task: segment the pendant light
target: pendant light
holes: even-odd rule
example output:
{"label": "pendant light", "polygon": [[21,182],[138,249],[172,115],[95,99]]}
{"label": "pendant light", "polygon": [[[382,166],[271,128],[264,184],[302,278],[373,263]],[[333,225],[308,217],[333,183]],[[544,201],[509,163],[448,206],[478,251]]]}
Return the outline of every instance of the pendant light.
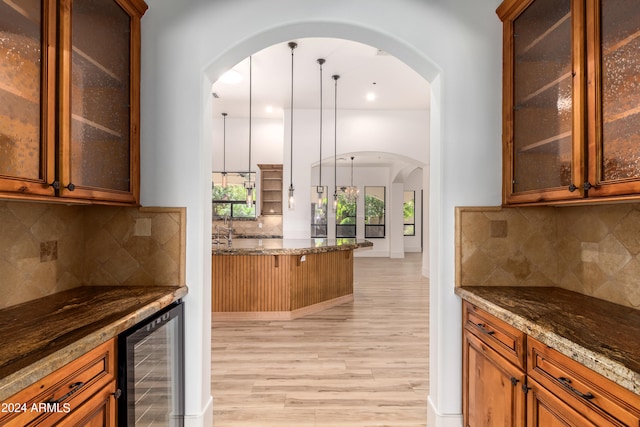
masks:
{"label": "pendant light", "polygon": [[222,113],[223,119],[223,164],[222,181],[222,185],[221,183],[222,188],[226,188],[228,183],[227,183],[226,160],[226,123],[227,113]]}
{"label": "pendant light", "polygon": [[337,209],[338,199],[337,172],[337,83],[340,76],[338,75],[333,75],[332,77],[335,83],[334,94],[334,182],[333,205],[333,209],[334,213]]}
{"label": "pendant light", "polygon": [[316,61],[319,65],[320,77],[320,117],[319,124],[320,122],[319,133],[319,185],[315,188],[318,196],[318,201],[317,206],[321,207],[323,203],[324,188],[322,184],[322,133],[323,105],[323,95],[322,91],[323,87],[322,82],[322,67],[326,60],[321,58]]}
{"label": "pendant light", "polygon": [[246,203],[247,207],[251,207],[253,203],[253,191],[255,187],[254,183],[251,179],[251,166],[252,132],[252,55],[249,58],[249,144],[248,167],[248,181],[244,181],[244,185],[246,192]]}
{"label": "pendant light", "polygon": [[294,67],[294,50],[297,46],[297,43],[293,42],[289,42],[288,45],[291,50],[291,95],[290,118],[290,182],[289,191],[288,208],[291,210],[295,209],[294,189],[292,176],[293,174],[293,97]]}
{"label": "pendant light", "polygon": [[353,166],[354,156],[351,156],[351,185],[347,187],[342,187],[343,192],[345,193],[345,198],[349,203],[353,203],[358,200],[357,199],[359,195],[359,189],[353,185]]}

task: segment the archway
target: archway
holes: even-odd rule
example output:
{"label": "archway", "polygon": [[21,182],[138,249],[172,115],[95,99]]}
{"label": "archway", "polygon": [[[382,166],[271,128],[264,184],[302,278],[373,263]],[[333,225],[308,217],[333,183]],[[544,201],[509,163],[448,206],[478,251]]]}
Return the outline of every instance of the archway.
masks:
{"label": "archway", "polygon": [[[207,119],[212,117],[212,100],[209,92],[212,84],[225,72],[243,59],[264,48],[274,44],[305,37],[329,37],[349,39],[377,47],[400,59],[417,72],[431,84],[430,119],[430,153],[427,158],[418,160],[428,166],[429,173],[423,174],[423,186],[426,194],[423,199],[423,209],[427,212],[440,204],[440,187],[430,177],[439,174],[441,122],[440,124],[441,99],[439,69],[429,59],[421,55],[399,40],[363,27],[351,26],[340,23],[307,23],[303,25],[298,24],[272,29],[256,35],[248,39],[238,41],[235,45],[229,47],[224,53],[211,61],[203,71],[202,94],[203,103],[202,110],[202,135],[210,135],[214,131],[211,121]],[[437,270],[438,264],[430,262],[428,244],[423,253],[422,265],[423,275],[427,276]],[[211,217],[210,203],[204,205],[205,217]],[[429,240],[428,227],[424,227],[425,241]],[[210,153],[205,152],[203,159],[211,159]],[[435,170],[431,170],[431,165],[436,165]],[[206,230],[206,234],[211,230]]]}

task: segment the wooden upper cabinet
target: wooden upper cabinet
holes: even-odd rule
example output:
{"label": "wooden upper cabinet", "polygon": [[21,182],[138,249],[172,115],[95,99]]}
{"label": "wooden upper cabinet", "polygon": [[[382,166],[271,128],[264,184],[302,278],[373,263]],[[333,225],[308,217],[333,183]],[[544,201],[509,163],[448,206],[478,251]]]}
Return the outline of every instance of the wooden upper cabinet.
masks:
{"label": "wooden upper cabinet", "polygon": [[496,10],[504,24],[503,99],[503,155],[504,203],[526,203],[583,197],[584,170],[583,165],[585,139],[584,126],[584,101],[585,97],[584,80],[584,12],[581,0],[529,0],[525,1],[506,1]]}
{"label": "wooden upper cabinet", "polygon": [[60,194],[65,197],[73,197],[134,203],[138,200],[139,180],[139,97],[140,19],[146,8],[143,3],[123,0],[62,0],[60,13],[61,73],[59,106],[60,116]]}
{"label": "wooden upper cabinet", "polygon": [[8,33],[0,42],[0,49],[9,53],[0,56],[0,155],[0,192],[3,197],[30,199],[52,196],[72,202],[137,204],[139,196],[139,128],[140,20],[148,5],[140,0],[1,0],[0,5],[0,33]]}
{"label": "wooden upper cabinet", "polygon": [[599,200],[603,197],[622,196],[633,198],[640,196],[640,90],[640,65],[636,59],[640,49],[640,2],[629,0],[507,0],[496,10],[504,25],[503,120],[503,204],[537,203],[554,204],[574,201]]}
{"label": "wooden upper cabinet", "polygon": [[632,0],[587,0],[587,11],[588,93],[593,100],[588,106],[589,160],[590,158],[588,181],[592,187],[588,192],[589,196],[602,196],[640,194],[640,60],[640,2]]}
{"label": "wooden upper cabinet", "polygon": [[56,40],[55,0],[14,0],[0,2],[0,192],[54,196],[55,190],[49,184],[55,180],[55,155],[54,140],[55,136]]}

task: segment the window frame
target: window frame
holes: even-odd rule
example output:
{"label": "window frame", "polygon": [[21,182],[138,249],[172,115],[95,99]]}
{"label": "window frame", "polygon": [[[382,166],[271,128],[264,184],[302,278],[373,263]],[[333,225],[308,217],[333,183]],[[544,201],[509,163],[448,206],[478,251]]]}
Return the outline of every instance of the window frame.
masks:
{"label": "window frame", "polygon": [[[365,193],[365,217],[364,221],[365,229],[365,238],[386,238],[386,186],[365,186],[364,195]],[[373,194],[368,194],[368,189],[382,189],[382,214],[375,217],[377,218],[381,218],[382,222],[375,224],[370,224],[370,217],[369,213],[371,212],[369,201],[373,198],[379,199]]]}

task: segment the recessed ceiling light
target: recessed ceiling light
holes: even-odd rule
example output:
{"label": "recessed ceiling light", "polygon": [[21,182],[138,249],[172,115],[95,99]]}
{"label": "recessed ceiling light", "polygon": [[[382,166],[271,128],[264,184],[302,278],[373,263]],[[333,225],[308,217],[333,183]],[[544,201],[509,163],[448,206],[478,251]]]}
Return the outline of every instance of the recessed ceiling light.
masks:
{"label": "recessed ceiling light", "polygon": [[231,69],[223,74],[220,78],[219,80],[221,83],[228,84],[236,84],[242,81],[243,77],[240,73],[233,69]]}
{"label": "recessed ceiling light", "polygon": [[272,113],[273,111],[273,106],[269,105],[267,107],[266,105],[265,111],[268,113]]}
{"label": "recessed ceiling light", "polygon": [[368,101],[372,101],[376,99],[376,95],[373,93],[371,92],[366,95],[366,100]]}

